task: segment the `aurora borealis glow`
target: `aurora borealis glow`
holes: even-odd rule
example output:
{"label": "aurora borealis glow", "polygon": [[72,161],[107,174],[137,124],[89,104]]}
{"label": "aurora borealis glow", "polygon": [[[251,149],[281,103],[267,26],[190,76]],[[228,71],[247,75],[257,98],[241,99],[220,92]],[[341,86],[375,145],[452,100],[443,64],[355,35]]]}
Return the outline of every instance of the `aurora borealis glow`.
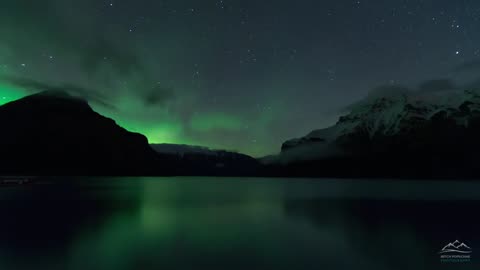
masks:
{"label": "aurora borealis glow", "polygon": [[192,144],[239,151],[255,156],[261,156],[278,152],[283,141],[331,124],[345,107],[367,94],[372,87],[385,84],[415,85],[427,79],[440,78],[454,79],[454,67],[480,58],[480,37],[477,33],[480,25],[480,3],[474,0],[454,1],[446,0],[398,1],[302,0],[298,1],[218,0],[137,0],[48,0],[42,1],[20,0],[2,0],[0,4],[0,105],[31,93],[53,88],[62,88],[88,99],[96,111],[112,118],[127,129],[145,134],[151,143],[169,143]]}

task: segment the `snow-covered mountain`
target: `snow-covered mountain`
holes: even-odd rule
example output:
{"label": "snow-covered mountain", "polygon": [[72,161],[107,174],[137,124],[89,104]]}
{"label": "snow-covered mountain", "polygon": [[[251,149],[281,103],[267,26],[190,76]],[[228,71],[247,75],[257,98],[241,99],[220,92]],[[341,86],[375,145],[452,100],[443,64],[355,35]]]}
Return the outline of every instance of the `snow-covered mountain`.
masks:
{"label": "snow-covered mountain", "polygon": [[[341,117],[336,124],[330,127],[313,131],[305,136],[287,141],[282,146],[282,151],[278,156],[270,157],[264,161],[271,164],[285,164],[336,158],[345,158],[354,159],[360,156],[374,159],[384,156],[392,157],[398,155],[400,151],[403,156],[418,152],[425,156],[435,155],[439,156],[458,151],[464,154],[468,152],[468,148],[464,149],[459,145],[468,142],[472,143],[475,138],[473,131],[480,129],[480,91],[455,91],[424,92],[402,92],[381,96],[369,97],[351,106],[349,113]],[[454,144],[459,142],[458,149]]]}
{"label": "snow-covered mountain", "polygon": [[282,146],[282,151],[287,151],[306,144],[316,144],[320,143],[325,144],[336,143],[340,144],[351,136],[357,133],[367,134],[371,138],[379,135],[390,136],[408,132],[416,128],[425,122],[430,120],[435,116],[440,114],[453,119],[460,125],[468,126],[470,118],[480,115],[480,93],[475,91],[466,91],[462,92],[450,91],[435,93],[418,93],[414,92],[386,97],[382,97],[372,100],[363,101],[353,106],[350,113],[341,117],[337,123],[331,127],[314,131],[303,137],[287,141]]}
{"label": "snow-covered mountain", "polygon": [[316,130],[301,138],[289,140],[283,144],[282,150],[287,150],[304,144],[321,142],[326,143],[340,142],[346,137],[358,132],[366,133],[371,138],[378,135],[390,136],[411,130],[424,122],[432,119],[435,115],[442,114],[456,120],[459,125],[464,125],[468,126],[469,119],[473,116],[477,116],[480,112],[480,93],[476,91],[466,91],[462,92],[450,91],[435,93],[420,93],[412,92],[386,97],[382,97],[372,100],[363,101],[355,105],[352,109],[350,113],[340,118],[336,125],[325,129]]}

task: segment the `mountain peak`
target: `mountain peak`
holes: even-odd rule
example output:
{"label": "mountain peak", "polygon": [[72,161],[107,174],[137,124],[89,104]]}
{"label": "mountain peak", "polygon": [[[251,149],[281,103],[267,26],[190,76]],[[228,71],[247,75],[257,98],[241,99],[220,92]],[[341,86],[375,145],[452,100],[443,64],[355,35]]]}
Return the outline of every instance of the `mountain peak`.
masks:
{"label": "mountain peak", "polygon": [[45,91],[30,95],[8,103],[0,107],[0,110],[23,111],[26,113],[32,113],[47,110],[54,112],[76,112],[93,113],[93,110],[90,106],[87,101],[79,97],[70,95],[67,91],[52,90],[50,91]]}
{"label": "mountain peak", "polygon": [[4,173],[33,175],[40,174],[56,175],[61,174],[85,175],[108,174],[131,174],[141,169],[143,173],[154,168],[152,164],[158,160],[158,155],[151,149],[145,136],[136,133],[132,133],[117,125],[114,121],[95,112],[85,100],[73,96],[63,91],[47,91],[31,95],[6,104],[0,107],[0,121],[2,125],[2,131],[0,135],[0,148],[2,152],[0,159],[0,171]]}
{"label": "mountain peak", "polygon": [[[269,159],[272,164],[291,164],[291,170],[300,175],[304,174],[317,175],[328,174],[338,176],[348,167],[346,174],[372,176],[402,176],[409,177],[421,175],[427,177],[478,176],[475,154],[480,148],[478,137],[480,133],[480,96],[477,91],[440,91],[428,93],[415,92],[396,95],[392,98],[379,96],[369,98],[352,106],[349,113],[341,117],[337,123],[327,128],[316,130],[302,137],[286,141],[282,146],[282,152],[274,159]],[[303,168],[309,173],[304,173],[298,168]]]}
{"label": "mountain peak", "polygon": [[74,97],[67,92],[68,91],[62,90],[49,90],[45,91],[39,92],[37,94],[31,95],[33,96],[38,95],[36,96],[54,97],[68,98],[72,98]]}
{"label": "mountain peak", "polygon": [[50,100],[61,100],[65,102],[73,102],[88,103],[86,100],[80,97],[72,95],[68,91],[64,90],[48,90],[46,91],[42,91],[26,97],[23,99],[38,100],[43,100],[41,101]]}

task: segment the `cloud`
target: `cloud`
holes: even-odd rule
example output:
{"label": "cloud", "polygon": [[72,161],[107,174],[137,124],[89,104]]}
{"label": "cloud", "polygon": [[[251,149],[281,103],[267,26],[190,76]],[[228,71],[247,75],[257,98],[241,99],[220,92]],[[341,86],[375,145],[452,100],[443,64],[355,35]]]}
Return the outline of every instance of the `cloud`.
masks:
{"label": "cloud", "polygon": [[454,71],[459,72],[475,72],[480,71],[480,60],[477,60],[473,61],[467,62],[455,68]]}
{"label": "cloud", "polygon": [[246,121],[239,117],[234,115],[223,113],[205,113],[201,114],[194,114],[190,121],[190,128],[196,131],[201,132],[222,131],[220,130],[229,131],[235,131],[243,129],[246,125]]}
{"label": "cloud", "polygon": [[462,85],[463,88],[468,89],[480,89],[480,78],[478,73],[480,73],[480,60],[473,60],[475,61],[470,61],[463,64],[455,68],[454,71],[459,73],[463,73],[466,75],[471,75],[470,80],[466,84]]}
{"label": "cloud", "polygon": [[460,89],[452,80],[448,79],[432,79],[420,83],[418,88],[409,88],[405,86],[392,84],[382,85],[378,87],[373,88],[364,98],[346,107],[343,112],[351,111],[357,108],[360,108],[370,104],[381,98],[398,98],[406,95],[407,96],[414,95],[420,93],[430,93],[446,91],[455,91]]}
{"label": "cloud", "polygon": [[383,85],[374,88],[368,93],[366,97],[346,107],[343,112],[347,111],[351,111],[357,108],[362,107],[371,103],[380,98],[387,97],[396,97],[407,94],[411,93],[413,91],[409,88],[401,85],[391,84]]}
{"label": "cloud", "polygon": [[98,10],[103,6],[96,1],[89,0],[81,1],[55,0],[36,1],[24,0],[2,0],[0,11],[0,33],[2,37],[1,44],[10,48],[18,58],[26,54],[30,54],[37,50],[48,51],[56,56],[71,59],[73,65],[91,79],[100,79],[104,85],[112,85],[119,77],[124,78],[139,73],[147,73],[141,58],[137,53],[132,41],[127,39],[118,31],[119,27],[109,23],[105,16],[99,16],[102,11]]}
{"label": "cloud", "polygon": [[150,91],[143,95],[143,101],[146,106],[152,106],[163,105],[169,100],[173,99],[175,96],[174,90],[171,88],[166,88],[161,86],[157,84],[157,85],[153,87]]}
{"label": "cloud", "polygon": [[[1,0],[0,9],[0,48],[2,48],[1,60],[10,66],[17,66],[19,62],[31,59],[38,62],[38,55],[54,55],[55,62],[52,69],[46,69],[39,72],[34,72],[33,68],[45,66],[33,62],[27,75],[22,71],[11,69],[8,74],[12,74],[16,77],[6,77],[0,78],[13,84],[37,91],[56,89],[67,89],[72,93],[76,93],[89,100],[111,107],[111,103],[120,95],[125,95],[129,98],[137,99],[147,106],[165,105],[167,101],[174,98],[175,94],[173,90],[157,84],[158,79],[154,75],[155,71],[146,65],[144,57],[138,49],[135,42],[119,22],[112,21],[115,17],[110,18],[101,14],[112,12],[108,4],[94,0],[75,1],[69,0],[47,0],[41,1],[19,0]],[[66,78],[60,78],[56,69],[62,69],[61,74],[65,74]],[[87,85],[93,88],[83,88],[78,85]],[[8,51],[8,60],[4,55]],[[66,84],[61,81],[71,82]]]}
{"label": "cloud", "polygon": [[140,58],[132,51],[134,50],[127,47],[116,46],[113,42],[103,37],[96,37],[81,50],[82,60],[81,66],[86,73],[92,74],[98,71],[107,64],[114,72],[121,76],[126,76],[131,75],[137,72],[145,72],[145,69],[141,62]]}
{"label": "cloud", "polygon": [[387,96],[398,95],[409,93],[412,91],[412,90],[405,86],[393,84],[390,84],[386,85],[382,85],[374,88],[368,93],[367,97],[370,98],[375,98]]}
{"label": "cloud", "polygon": [[434,80],[429,80],[422,83],[420,85],[418,90],[422,92],[437,92],[442,91],[453,90],[457,89],[457,87],[453,81],[448,79],[436,79]]}
{"label": "cloud", "polygon": [[104,107],[109,109],[116,110],[115,106],[107,101],[106,97],[102,96],[98,90],[99,89],[90,89],[71,84],[59,84],[61,85],[46,83],[31,79],[11,76],[4,75],[0,75],[0,81],[4,82],[23,89],[27,91],[32,93],[45,91],[54,91],[52,92],[62,91],[67,92],[75,96],[80,97],[88,101],[94,102]]}

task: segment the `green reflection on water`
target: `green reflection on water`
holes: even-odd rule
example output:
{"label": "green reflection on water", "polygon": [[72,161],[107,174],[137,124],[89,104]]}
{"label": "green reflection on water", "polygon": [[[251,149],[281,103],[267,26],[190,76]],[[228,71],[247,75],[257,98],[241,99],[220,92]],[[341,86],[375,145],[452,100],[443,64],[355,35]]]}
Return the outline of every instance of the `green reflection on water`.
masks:
{"label": "green reflection on water", "polygon": [[[440,266],[436,251],[446,241],[461,235],[467,241],[475,241],[475,232],[480,222],[467,214],[479,208],[479,184],[472,182],[390,182],[330,180],[315,181],[307,180],[208,178],[135,178],[103,179],[63,179],[42,185],[18,188],[0,189],[0,208],[3,217],[10,217],[0,224],[0,269],[198,269],[425,269],[436,269]],[[458,209],[446,219],[444,210]],[[455,222],[462,217],[463,225]]]}

